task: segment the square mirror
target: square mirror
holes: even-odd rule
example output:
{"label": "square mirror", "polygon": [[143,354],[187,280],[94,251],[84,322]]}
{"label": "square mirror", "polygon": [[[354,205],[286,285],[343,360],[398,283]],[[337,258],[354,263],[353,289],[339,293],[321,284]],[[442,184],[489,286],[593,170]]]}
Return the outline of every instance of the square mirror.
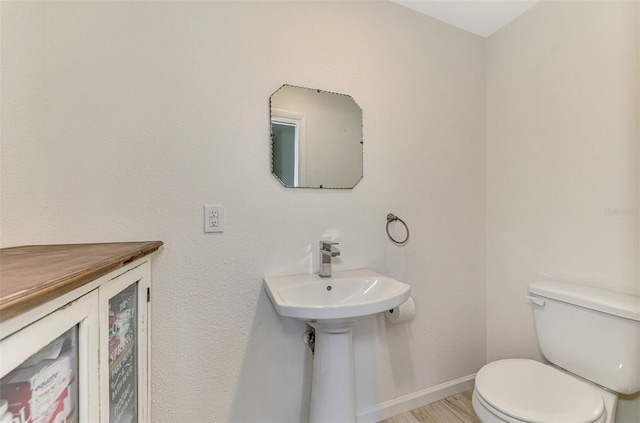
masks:
{"label": "square mirror", "polygon": [[270,97],[271,159],[273,175],[286,187],[309,188],[332,188],[347,189],[352,188],[363,178],[363,139],[362,110],[351,96],[315,89],[294,86],[285,84]]}

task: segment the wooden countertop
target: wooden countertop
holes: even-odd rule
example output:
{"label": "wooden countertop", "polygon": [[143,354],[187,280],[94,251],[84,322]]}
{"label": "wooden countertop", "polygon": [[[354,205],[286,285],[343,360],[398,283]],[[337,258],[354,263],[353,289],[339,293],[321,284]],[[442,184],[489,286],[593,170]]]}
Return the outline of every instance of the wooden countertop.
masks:
{"label": "wooden countertop", "polygon": [[163,243],[162,241],[148,241],[146,242],[136,242],[24,246],[0,249],[0,321],[9,319],[38,306],[56,297],[71,291],[108,273],[122,267],[135,260],[157,251]]}

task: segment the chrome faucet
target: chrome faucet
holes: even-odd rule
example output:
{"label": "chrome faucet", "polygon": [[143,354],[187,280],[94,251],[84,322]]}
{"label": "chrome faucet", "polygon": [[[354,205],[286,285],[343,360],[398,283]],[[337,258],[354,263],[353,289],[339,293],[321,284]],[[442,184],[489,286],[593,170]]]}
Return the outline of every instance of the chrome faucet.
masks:
{"label": "chrome faucet", "polygon": [[331,258],[334,257],[340,256],[340,252],[336,250],[331,246],[339,244],[337,242],[329,241],[322,241],[321,239],[320,244],[319,271],[319,277],[332,277]]}

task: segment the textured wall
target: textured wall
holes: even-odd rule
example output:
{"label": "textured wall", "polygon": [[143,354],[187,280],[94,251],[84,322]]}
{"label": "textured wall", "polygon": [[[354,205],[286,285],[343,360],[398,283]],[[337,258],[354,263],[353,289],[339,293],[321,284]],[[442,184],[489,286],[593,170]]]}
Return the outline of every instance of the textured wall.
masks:
{"label": "textured wall", "polygon": [[[410,325],[388,326],[382,318],[363,323],[355,333],[359,409],[474,373],[485,362],[484,245],[485,104],[484,43],[482,39],[387,2],[86,2],[2,3],[2,105],[1,210],[2,246],[24,244],[162,239],[166,246],[155,256],[153,271],[152,389],[153,422],[303,421],[308,411],[311,362],[300,339],[306,325],[277,317],[262,287],[262,275],[315,271],[317,242],[322,237],[336,238],[343,253],[335,269],[369,267],[411,283],[418,315]],[[351,94],[364,111],[364,178],[353,191],[287,190],[270,174],[268,97],[284,83]],[[388,212],[399,214],[411,227],[411,242],[398,249],[387,240],[383,225]],[[202,205],[208,203],[225,205],[225,233],[203,234]]]}
{"label": "textured wall", "polygon": [[[487,360],[516,356],[540,358],[534,333],[531,308],[524,298],[528,284],[533,281],[552,279],[611,289],[636,295],[640,295],[639,254],[639,114],[639,27],[638,2],[542,2],[487,40]],[[621,402],[622,422],[638,421],[640,417],[640,400]]]}

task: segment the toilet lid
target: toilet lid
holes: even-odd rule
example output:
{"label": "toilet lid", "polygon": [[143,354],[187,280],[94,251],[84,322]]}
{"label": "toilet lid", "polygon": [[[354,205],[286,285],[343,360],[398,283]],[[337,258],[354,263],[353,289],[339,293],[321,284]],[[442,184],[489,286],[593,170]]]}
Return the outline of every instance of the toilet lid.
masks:
{"label": "toilet lid", "polygon": [[497,360],[486,365],[476,375],[476,391],[487,403],[501,412],[516,419],[534,423],[558,422],[571,423],[592,423],[604,414],[604,404],[601,394],[593,387],[552,367],[533,360],[520,359]]}

